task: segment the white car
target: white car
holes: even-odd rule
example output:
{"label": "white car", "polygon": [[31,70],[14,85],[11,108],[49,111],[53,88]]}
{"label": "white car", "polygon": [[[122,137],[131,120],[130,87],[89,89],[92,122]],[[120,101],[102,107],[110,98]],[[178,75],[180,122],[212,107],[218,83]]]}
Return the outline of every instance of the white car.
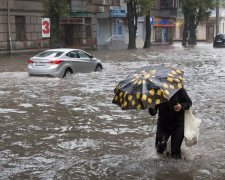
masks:
{"label": "white car", "polygon": [[101,61],[93,56],[93,55],[79,49],[72,49],[61,48],[57,49],[52,49],[44,51],[34,56],[28,60],[28,74],[31,76],[49,76],[58,77],[62,78],[72,74],[73,73],[100,71],[104,68],[103,67]]}

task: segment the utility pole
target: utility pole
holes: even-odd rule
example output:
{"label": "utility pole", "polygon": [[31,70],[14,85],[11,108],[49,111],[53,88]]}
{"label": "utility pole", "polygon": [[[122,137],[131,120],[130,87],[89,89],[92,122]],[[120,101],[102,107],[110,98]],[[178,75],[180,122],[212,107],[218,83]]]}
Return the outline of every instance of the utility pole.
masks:
{"label": "utility pole", "polygon": [[219,34],[219,4],[220,6],[219,0],[216,0],[216,34]]}
{"label": "utility pole", "polygon": [[9,0],[7,0],[7,11],[8,25],[8,31],[9,41],[10,49],[10,53],[12,53],[12,43],[11,32],[11,28],[10,15]]}

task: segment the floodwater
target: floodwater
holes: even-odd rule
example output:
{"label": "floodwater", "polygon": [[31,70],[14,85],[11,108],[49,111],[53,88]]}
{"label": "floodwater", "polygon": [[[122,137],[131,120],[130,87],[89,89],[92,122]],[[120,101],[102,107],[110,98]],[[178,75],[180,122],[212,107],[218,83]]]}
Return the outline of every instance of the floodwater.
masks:
{"label": "floodwater", "polygon": [[[181,180],[225,179],[225,129],[224,120],[225,98],[224,94],[225,82],[225,48],[213,48],[211,44],[202,43],[193,48],[184,48],[177,44],[169,46],[160,46],[145,50],[97,51],[92,53],[103,60],[104,70],[100,72],[96,72],[85,74],[75,74],[66,79],[43,77],[28,77],[26,70],[26,62],[30,54],[16,55],[11,57],[1,56],[0,81],[0,179],[107,179],[128,179]],[[156,118],[150,116],[147,111],[123,111],[111,102],[113,97],[113,90],[116,84],[130,73],[143,65],[166,63],[176,64],[185,71],[185,87],[193,102],[193,109],[196,116],[202,119],[199,143],[191,148],[182,145],[182,151],[188,160],[175,160],[156,156],[154,145],[156,126]]]}

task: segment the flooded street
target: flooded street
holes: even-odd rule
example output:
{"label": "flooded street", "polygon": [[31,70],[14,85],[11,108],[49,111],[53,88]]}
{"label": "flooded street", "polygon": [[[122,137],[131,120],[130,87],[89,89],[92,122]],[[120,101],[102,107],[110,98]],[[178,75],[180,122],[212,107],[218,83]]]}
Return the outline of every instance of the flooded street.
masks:
{"label": "flooded street", "polygon": [[[224,120],[225,98],[224,94],[225,80],[225,49],[212,47],[212,44],[199,43],[195,48],[184,48],[177,44],[170,46],[157,46],[147,50],[96,51],[92,52],[97,58],[102,59],[104,68],[102,72],[96,72],[85,74],[73,74],[70,78],[64,79],[44,77],[28,77],[26,70],[26,61],[31,55],[15,55],[11,57],[1,56],[0,60],[2,64],[0,68],[0,133],[0,179],[104,179],[149,179],[160,180],[164,179],[177,180],[193,180],[213,179],[220,180],[225,179],[225,127]],[[113,92],[115,85],[130,73],[143,66],[157,63],[167,63],[176,64],[185,71],[185,87],[193,102],[193,111],[202,121],[199,143],[191,148],[186,147],[183,142],[182,149],[188,160],[176,160],[158,157],[154,149],[156,125],[156,118],[149,115],[147,111],[123,111],[117,106],[112,104]]]}

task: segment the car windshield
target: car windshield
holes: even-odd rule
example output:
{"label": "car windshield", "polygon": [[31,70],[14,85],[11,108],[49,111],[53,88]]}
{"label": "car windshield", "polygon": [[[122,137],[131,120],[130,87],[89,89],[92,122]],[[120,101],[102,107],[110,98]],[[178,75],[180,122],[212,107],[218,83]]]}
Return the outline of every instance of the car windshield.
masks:
{"label": "car windshield", "polygon": [[62,55],[64,53],[61,51],[45,51],[43,52],[39,53],[41,54],[36,55],[36,57],[58,57]]}
{"label": "car windshield", "polygon": [[225,34],[220,34],[216,36],[216,38],[223,39],[225,39]]}

